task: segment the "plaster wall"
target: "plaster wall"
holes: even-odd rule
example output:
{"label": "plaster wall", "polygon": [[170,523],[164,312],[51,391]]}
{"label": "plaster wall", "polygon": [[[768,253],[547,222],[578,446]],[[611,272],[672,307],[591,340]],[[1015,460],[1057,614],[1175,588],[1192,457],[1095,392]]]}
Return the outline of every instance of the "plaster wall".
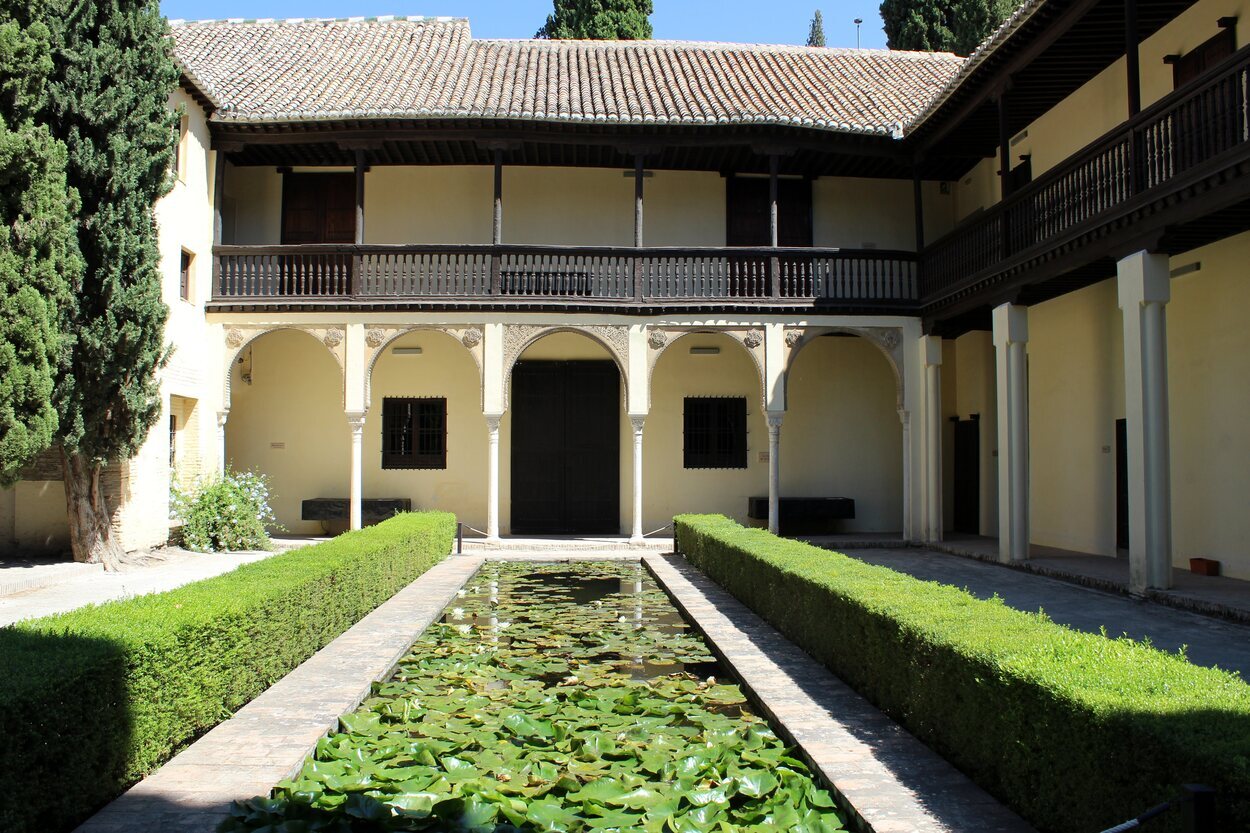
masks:
{"label": "plaster wall", "polygon": [[[914,190],[911,180],[838,177],[819,177],[812,184],[814,246],[822,247],[915,250]],[[954,200],[950,194],[942,194],[939,182],[924,183],[922,202],[925,208],[925,238],[931,241],[951,229],[953,221]]]}

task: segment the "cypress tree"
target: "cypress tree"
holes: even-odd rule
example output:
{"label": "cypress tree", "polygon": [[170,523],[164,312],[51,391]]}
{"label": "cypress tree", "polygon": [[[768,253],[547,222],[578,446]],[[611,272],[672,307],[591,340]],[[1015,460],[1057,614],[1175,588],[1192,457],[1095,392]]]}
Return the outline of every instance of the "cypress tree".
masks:
{"label": "cypress tree", "polygon": [[826,41],[823,23],[823,17],[820,10],[816,10],[811,21],[806,45],[810,47],[826,47]]}
{"label": "cypress tree", "polygon": [[653,32],[649,17],[653,12],[653,0],[554,0],[554,11],[535,35],[539,38],[556,39],[628,40],[650,40]]}
{"label": "cypress tree", "polygon": [[890,49],[929,51],[948,51],[960,55],[968,55],[999,26],[1016,5],[1015,0],[883,0],[880,9]]}
{"label": "cypress tree", "polygon": [[54,385],[67,345],[61,326],[69,301],[68,281],[77,281],[78,265],[70,213],[74,206],[74,195],[66,192],[66,148],[33,118],[44,102],[46,81],[52,70],[48,29],[40,22],[24,25],[14,18],[11,0],[0,0],[0,485],[10,485],[32,458],[49,447],[59,424],[53,399]]}
{"label": "cypress tree", "polygon": [[166,24],[155,0],[49,0],[47,19],[54,65],[43,118],[68,151],[67,180],[80,196],[81,206],[75,219],[84,272],[69,312],[69,326],[75,337],[67,371],[59,379],[57,394],[61,422],[58,439],[61,444],[70,535],[75,559],[116,565],[124,555],[111,529],[109,511],[100,488],[103,466],[132,458],[162,410],[156,372],[168,359],[163,330],[168,310],[162,299],[154,205],[167,189],[177,116],[167,104],[179,76],[170,58]]}

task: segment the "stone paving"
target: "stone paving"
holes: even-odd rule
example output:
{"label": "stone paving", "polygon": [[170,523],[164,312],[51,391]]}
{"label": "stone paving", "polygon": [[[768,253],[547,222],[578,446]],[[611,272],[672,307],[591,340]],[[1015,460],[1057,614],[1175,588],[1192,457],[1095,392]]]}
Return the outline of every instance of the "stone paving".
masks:
{"label": "stone paving", "polygon": [[355,709],[370,692],[372,682],[385,678],[419,635],[437,617],[482,562],[481,558],[462,556],[444,560],[371,613],[291,673],[78,828],[79,833],[212,833],[224,818],[233,801],[267,795],[277,782],[296,773],[319,739],[337,724],[338,717]]}
{"label": "stone paving", "polygon": [[647,555],[643,558],[690,619],[704,632],[727,664],[731,665],[764,713],[780,726],[805,758],[854,809],[861,821],[876,833],[934,833],[942,831],[969,833],[1026,833],[1033,828],[899,726],[720,587],[676,555]]}
{"label": "stone paving", "polygon": [[[50,565],[37,576],[24,577],[26,568],[0,567],[0,626],[28,619],[66,612],[83,606],[171,590],[186,584],[230,572],[243,564],[254,562],[311,543],[311,539],[275,539],[273,550],[204,554],[172,549],[159,563],[142,566],[133,566],[120,571],[104,571],[96,566],[69,563]],[[20,570],[23,574],[8,580],[9,570]]]}
{"label": "stone paving", "polygon": [[1155,647],[1174,652],[1187,645],[1187,658],[1197,665],[1215,666],[1250,677],[1250,626],[1176,609],[1147,600],[1136,599],[998,565],[919,548],[839,550],[869,563],[881,565],[926,580],[962,587],[982,599],[997,594],[1008,606],[1030,612],[1042,609],[1054,621],[1082,631],[1098,633],[1104,626],[1111,637],[1126,634],[1136,640],[1148,639]]}

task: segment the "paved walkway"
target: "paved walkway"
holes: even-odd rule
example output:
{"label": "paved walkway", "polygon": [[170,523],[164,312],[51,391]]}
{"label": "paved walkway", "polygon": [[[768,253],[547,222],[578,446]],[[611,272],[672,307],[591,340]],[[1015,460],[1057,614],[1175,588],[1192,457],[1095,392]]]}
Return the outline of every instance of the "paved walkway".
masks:
{"label": "paved walkway", "polygon": [[145,566],[131,566],[124,570],[106,572],[92,565],[68,563],[43,566],[36,576],[26,576],[32,568],[16,566],[0,566],[0,626],[28,619],[66,612],[84,606],[165,591],[231,571],[243,564],[261,560],[282,552],[312,543],[313,539],[274,539],[274,550],[208,554],[194,553],[183,550],[168,550],[159,562]]}
{"label": "paved walkway", "polygon": [[878,564],[924,579],[962,587],[980,598],[988,598],[997,593],[1010,607],[1030,612],[1041,609],[1055,621],[1078,630],[1096,633],[1104,626],[1110,635],[1126,634],[1136,640],[1149,639],[1155,647],[1172,652],[1188,645],[1188,658],[1196,664],[1237,671],[1250,680],[1250,626],[1163,606],[1157,603],[1098,590],[1004,566],[921,548],[897,549],[850,549],[841,551],[867,562]]}
{"label": "paved walkway", "polygon": [[[1224,617],[1250,624],[1250,581],[1219,576],[1211,577],[1197,575],[1187,570],[1172,568],[1173,589],[1167,590],[1150,590],[1145,594],[1147,598],[1166,605]],[[1063,579],[1099,589],[1121,593],[1128,593],[1129,569],[1127,557],[1117,558],[1077,552],[1034,544],[1030,546],[1030,559],[1014,568]],[[982,536],[952,535],[934,548],[940,551],[981,560],[998,562],[998,539]]]}

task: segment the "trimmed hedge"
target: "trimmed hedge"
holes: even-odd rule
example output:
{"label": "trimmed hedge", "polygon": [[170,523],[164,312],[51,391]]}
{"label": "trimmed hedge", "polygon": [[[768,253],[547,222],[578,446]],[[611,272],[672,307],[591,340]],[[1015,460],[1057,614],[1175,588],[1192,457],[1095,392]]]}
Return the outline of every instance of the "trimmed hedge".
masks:
{"label": "trimmed hedge", "polygon": [[454,536],[454,517],[444,513],[409,513],[333,540],[239,567],[232,572],[163,593],[104,604],[0,629],[0,701],[7,735],[0,747],[0,829],[7,832],[67,830],[165,761],[194,737],[222,721],[447,555]]}
{"label": "trimmed hedge", "polygon": [[[1183,658],[1132,641],[1073,631],[1044,617],[1010,609],[999,600],[978,600],[967,592],[741,526],[722,516],[684,515],[674,519],[678,548],[691,562],[867,698],[1043,831],[1099,831],[1180,793],[1182,783],[1203,783],[1216,788],[1221,830],[1250,830],[1250,688],[1237,675],[1192,665]],[[1171,813],[1150,829],[1179,829],[1178,814]]]}

